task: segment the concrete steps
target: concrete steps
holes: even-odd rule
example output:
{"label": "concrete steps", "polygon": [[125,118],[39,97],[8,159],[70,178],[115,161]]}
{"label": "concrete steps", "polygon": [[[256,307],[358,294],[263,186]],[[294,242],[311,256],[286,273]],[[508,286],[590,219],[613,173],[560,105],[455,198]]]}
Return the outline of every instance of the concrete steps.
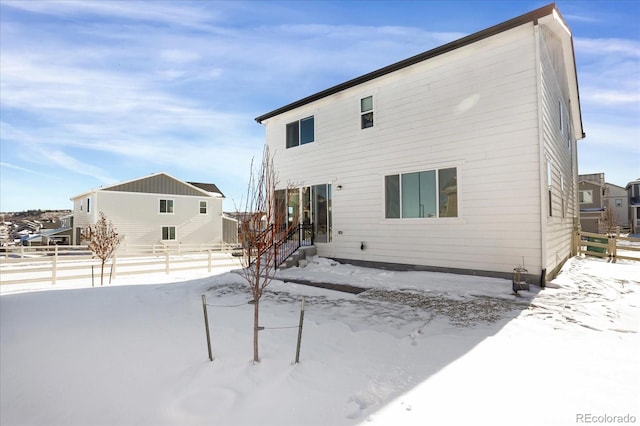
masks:
{"label": "concrete steps", "polygon": [[307,256],[314,256],[318,253],[315,246],[304,246],[306,247],[301,247],[292,254],[284,263],[279,266],[279,269],[285,269],[298,266],[299,267],[303,267],[307,265]]}

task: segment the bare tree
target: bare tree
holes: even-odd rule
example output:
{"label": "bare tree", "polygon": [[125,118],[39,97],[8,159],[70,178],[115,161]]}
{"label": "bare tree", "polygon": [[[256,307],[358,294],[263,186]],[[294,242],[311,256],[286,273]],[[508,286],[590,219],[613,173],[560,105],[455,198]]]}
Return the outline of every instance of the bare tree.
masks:
{"label": "bare tree", "polygon": [[279,204],[276,195],[277,175],[269,149],[265,146],[261,162],[256,168],[252,159],[251,169],[244,210],[246,212],[245,219],[241,224],[241,232],[244,236],[243,247],[243,275],[249,286],[253,298],[254,310],[253,345],[253,362],[259,362],[258,338],[259,328],[259,310],[260,300],[265,289],[272,280],[272,273],[276,267],[277,255],[276,246],[282,236],[286,235],[294,224],[285,222],[285,206]]}
{"label": "bare tree", "polygon": [[93,225],[86,226],[82,233],[82,239],[89,241],[89,249],[93,252],[94,256],[101,260],[101,279],[100,284],[102,287],[104,280],[104,269],[106,261],[113,255],[121,240],[114,228],[111,221],[107,221],[105,214],[101,211],[97,222]]}
{"label": "bare tree", "polygon": [[601,216],[600,228],[601,227],[603,232],[607,234],[611,234],[615,232],[619,222],[618,220],[618,216],[614,210],[609,202]]}

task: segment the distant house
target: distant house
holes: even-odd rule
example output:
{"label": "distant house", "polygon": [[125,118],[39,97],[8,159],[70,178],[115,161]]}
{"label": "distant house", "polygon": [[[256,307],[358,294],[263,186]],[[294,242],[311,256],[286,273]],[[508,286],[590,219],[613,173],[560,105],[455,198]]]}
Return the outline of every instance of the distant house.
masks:
{"label": "distant house", "polygon": [[601,225],[603,221],[605,209],[605,198],[606,190],[604,173],[596,173],[598,174],[579,175],[579,187],[580,225],[582,230],[588,232],[597,233],[601,232]]}
{"label": "distant house", "polygon": [[553,3],[492,27],[332,87],[259,116],[255,120],[265,126],[266,142],[270,148],[281,184],[276,194],[288,216],[314,225],[317,254],[354,263],[403,268],[416,268],[508,277],[523,261],[530,274],[544,280],[553,277],[571,253],[572,232],[579,222],[576,140],[584,138],[571,31]]}
{"label": "distant house", "polygon": [[631,231],[632,234],[640,234],[640,178],[639,178],[627,184],[626,189],[628,194],[629,210],[629,219]]}
{"label": "distant house", "polygon": [[213,184],[186,182],[173,177],[165,173],[159,173],[93,190],[71,197],[74,206],[73,213],[73,244],[80,244],[82,228],[96,223],[99,212],[103,212],[112,223],[127,245],[143,245],[164,244],[168,245],[191,244],[210,244],[223,242],[223,229],[222,206],[224,194]]}
{"label": "distant house", "polygon": [[616,225],[623,229],[629,228],[629,203],[627,191],[626,189],[617,185],[609,183],[605,183],[604,205],[606,209],[612,211],[616,221]]}

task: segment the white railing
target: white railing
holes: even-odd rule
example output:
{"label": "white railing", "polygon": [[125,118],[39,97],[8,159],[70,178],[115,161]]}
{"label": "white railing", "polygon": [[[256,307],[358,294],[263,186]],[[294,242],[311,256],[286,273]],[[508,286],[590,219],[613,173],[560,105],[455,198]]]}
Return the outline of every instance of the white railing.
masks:
{"label": "white railing", "polygon": [[[4,285],[43,282],[49,282],[54,285],[60,280],[84,279],[99,280],[101,263],[86,247],[60,246],[27,247],[3,248],[0,258],[0,284]],[[195,245],[191,247],[159,247],[147,246],[129,247],[129,252],[123,252],[119,249],[113,258],[105,264],[105,275],[110,280],[119,275],[158,273],[168,274],[172,272],[197,269],[211,271],[215,268],[225,268],[232,269],[241,267],[240,258],[232,255],[230,246],[220,244],[216,245]]]}
{"label": "white railing", "polygon": [[[205,253],[209,251],[217,252],[230,253],[238,249],[236,246],[221,241],[221,242],[202,244],[185,244],[181,243],[173,244],[167,244],[161,243],[145,245],[121,243],[116,252],[117,256],[130,256],[168,253],[173,254]],[[69,246],[65,245],[52,245],[50,246],[16,246],[0,247],[0,261],[6,259],[43,257],[56,255],[61,256],[91,256],[92,254],[86,245]]]}

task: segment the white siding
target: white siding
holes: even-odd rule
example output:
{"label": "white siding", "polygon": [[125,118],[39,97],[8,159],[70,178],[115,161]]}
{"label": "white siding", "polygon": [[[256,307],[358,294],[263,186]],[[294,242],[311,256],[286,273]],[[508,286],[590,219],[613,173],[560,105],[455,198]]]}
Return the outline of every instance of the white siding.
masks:
{"label": "white siding", "polygon": [[[79,232],[87,226],[96,222],[96,211],[95,207],[96,193],[93,191],[73,199],[74,206],[73,211],[73,220],[72,243],[76,245],[82,244],[79,237]],[[91,209],[89,213],[87,211],[87,199],[89,199],[91,204]]]}
{"label": "white siding", "polygon": [[[559,266],[570,256],[573,226],[579,219],[579,208],[577,202],[577,163],[575,131],[572,127],[573,121],[569,104],[569,91],[563,58],[561,41],[543,26],[539,26],[539,42],[540,63],[543,152],[544,161],[551,164],[552,170],[551,192],[552,196],[552,216],[548,215],[548,200],[545,199],[545,216],[543,233],[546,245],[545,250],[544,266],[549,274]],[[547,184],[545,174],[543,185]],[[562,187],[563,179],[565,187],[563,192]],[[563,213],[563,198],[565,204]]]}
{"label": "white siding", "polygon": [[[163,242],[167,244],[207,244],[220,242],[222,238],[222,198],[155,194],[99,190],[74,199],[74,239],[76,238],[77,230],[96,223],[100,211],[104,213],[107,219],[112,222],[114,227],[120,236],[124,237],[123,244],[132,245],[147,245],[161,243],[162,232],[162,226],[176,226],[176,240]],[[174,214],[163,214],[159,212],[159,199],[174,199]],[[207,201],[207,214],[200,214],[200,201]],[[90,213],[86,213],[86,200],[90,196],[92,205]],[[80,241],[74,240],[74,244],[80,244]]]}
{"label": "white siding", "polygon": [[[266,120],[267,143],[275,154],[275,162],[282,188],[290,182],[301,186],[323,183],[342,185],[342,190],[333,192],[333,243],[317,247],[321,255],[362,260],[505,272],[509,273],[524,260],[531,274],[541,271],[540,208],[540,175],[536,61],[536,45],[533,27],[530,23],[395,72]],[[458,170],[458,218],[424,219],[384,219],[384,175],[456,166]],[[315,116],[315,142],[285,150],[285,127],[287,123],[311,115]],[[374,95],[374,128],[360,129],[359,98]],[[365,241],[366,249],[360,250],[360,243]]]}
{"label": "white siding", "polygon": [[[135,193],[116,191],[99,191],[97,206],[113,224],[119,234],[125,238],[124,242],[129,245],[144,245],[161,243],[161,231],[163,226],[176,226],[176,241],[163,241],[167,244],[201,244],[218,242],[222,240],[222,200],[214,198],[174,195]],[[174,200],[174,214],[159,213],[159,199],[169,199]],[[208,201],[207,214],[199,214],[199,203],[202,199]]]}

